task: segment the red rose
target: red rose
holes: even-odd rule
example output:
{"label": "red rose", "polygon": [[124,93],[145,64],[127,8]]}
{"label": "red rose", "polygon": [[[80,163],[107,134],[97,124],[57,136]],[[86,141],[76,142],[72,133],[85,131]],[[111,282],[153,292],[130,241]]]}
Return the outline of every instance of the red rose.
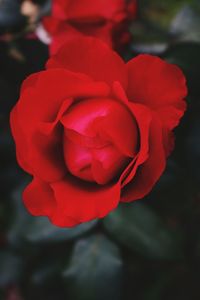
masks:
{"label": "red rose", "polygon": [[71,226],[97,218],[102,218],[117,206],[119,201],[128,202],[144,197],[152,188],[164,170],[166,162],[166,158],[172,150],[173,142],[172,129],[178,125],[186,107],[184,99],[187,93],[184,75],[178,67],[167,63],[157,57],[148,55],[140,55],[125,64],[119,56],[102,42],[93,38],[80,38],[68,43],[52,58],[47,62],[47,70],[32,75],[26,79],[22,86],[20,99],[11,113],[11,126],[16,145],[17,159],[22,168],[34,177],[33,181],[25,190],[23,196],[25,205],[32,215],[47,215],[54,225],[61,226]]}
{"label": "red rose", "polygon": [[54,0],[52,4],[52,16],[44,18],[43,23],[44,26],[52,37],[52,42],[50,48],[51,54],[55,54],[61,46],[72,38],[84,35],[96,37],[104,41],[111,47],[119,50],[130,41],[130,35],[128,31],[128,22],[136,16],[136,0],[130,0],[127,4],[127,0],[97,0],[93,1],[89,0]]}

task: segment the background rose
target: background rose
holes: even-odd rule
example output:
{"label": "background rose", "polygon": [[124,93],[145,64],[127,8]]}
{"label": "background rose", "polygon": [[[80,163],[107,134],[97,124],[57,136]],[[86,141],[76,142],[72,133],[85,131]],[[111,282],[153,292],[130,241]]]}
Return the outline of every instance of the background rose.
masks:
{"label": "background rose", "polygon": [[103,217],[117,206],[120,200],[126,202],[141,198],[149,192],[165,168],[166,158],[173,146],[173,136],[171,131],[178,123],[185,109],[185,104],[183,100],[187,92],[184,76],[178,67],[164,62],[159,58],[147,55],[141,55],[124,64],[119,56],[100,41],[92,38],[81,38],[73,41],[62,48],[57,55],[50,59],[47,64],[47,70],[31,75],[23,84],[19,101],[13,110],[11,116],[11,125],[16,144],[17,157],[20,164],[27,172],[34,176],[32,183],[27,187],[24,193],[24,202],[29,211],[34,215],[47,215],[53,223],[59,226],[70,226],[99,217]]}
{"label": "background rose", "polygon": [[76,1],[70,0],[53,0],[52,7],[52,16],[44,18],[43,23],[48,32],[52,37],[52,42],[50,48],[51,53],[55,53],[61,47],[64,42],[68,41],[72,38],[81,36],[82,34],[99,38],[115,49],[119,51],[130,41],[130,35],[128,31],[128,23],[136,16],[136,0],[131,0],[127,2],[124,0],[110,0],[112,1],[100,0],[95,1],[81,0]]}

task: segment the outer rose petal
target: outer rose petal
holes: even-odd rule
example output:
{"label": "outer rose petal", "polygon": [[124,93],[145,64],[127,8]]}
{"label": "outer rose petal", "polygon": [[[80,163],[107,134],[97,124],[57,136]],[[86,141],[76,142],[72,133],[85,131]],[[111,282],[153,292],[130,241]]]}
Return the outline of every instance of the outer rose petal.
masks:
{"label": "outer rose petal", "polygon": [[109,92],[109,88],[104,82],[94,82],[88,76],[73,73],[63,69],[53,69],[51,70],[45,71],[37,73],[37,80],[35,79],[36,75],[28,77],[23,85],[22,93],[17,104],[19,113],[21,117],[20,121],[25,130],[33,129],[38,122],[52,122],[54,121],[61,106],[64,100],[72,98],[74,99],[82,97],[85,98],[94,97],[107,96]]}
{"label": "outer rose petal", "polygon": [[62,218],[63,216],[55,223],[53,221],[53,217],[57,208],[56,207],[57,204],[53,190],[50,186],[50,185],[42,181],[37,178],[34,178],[32,182],[27,186],[23,193],[23,200],[24,204],[29,212],[33,215],[36,216],[47,216],[51,221],[53,223],[58,226],[63,227],[61,226],[69,227],[77,225],[77,221],[72,218],[65,215],[63,220]]}
{"label": "outer rose petal", "polygon": [[39,177],[44,180],[51,181],[60,180],[65,174],[65,170],[64,163],[62,159],[62,148],[58,148],[62,139],[59,134],[53,130],[59,119],[67,108],[72,103],[72,99],[67,97],[89,97],[109,94],[109,88],[103,83],[94,82],[87,77],[79,74],[74,74],[65,70],[56,69],[39,73],[28,78],[23,85],[20,99],[11,115],[11,125],[17,148],[17,155],[20,165],[28,172]]}
{"label": "outer rose petal", "polygon": [[138,104],[130,103],[129,105],[130,109],[135,117],[137,121],[139,131],[140,139],[139,152],[138,150],[137,158],[133,160],[130,164],[130,168],[129,165],[122,174],[121,177],[122,183],[122,187],[127,184],[132,180],[134,180],[134,177],[139,166],[145,162],[148,158],[149,154],[149,134],[150,126],[152,118],[152,114],[150,110],[146,107],[142,105]]}
{"label": "outer rose petal", "polygon": [[60,180],[64,177],[67,171],[65,165],[62,150],[62,133],[61,128],[56,128],[49,134],[45,135],[38,131],[33,135],[29,141],[29,151],[26,155],[28,158],[29,164],[32,168],[32,173],[38,177],[48,182]]}
{"label": "outer rose petal", "polygon": [[177,125],[185,110],[186,106],[184,101],[183,101],[187,94],[186,81],[182,71],[177,66],[167,63],[159,58],[149,55],[140,55],[130,61],[127,65],[129,79],[128,90],[127,92],[129,100],[143,104],[158,112],[158,114],[166,127],[172,129]]}
{"label": "outer rose petal", "polygon": [[95,218],[102,218],[117,206],[119,202],[120,196],[120,184],[111,185],[107,185],[99,187],[97,185],[84,183],[69,176],[70,177],[63,181],[50,184],[54,191],[57,205],[57,208],[52,217],[52,221],[55,225],[60,226],[72,226],[68,223],[67,216],[68,216],[76,220],[76,224],[89,221]]}
{"label": "outer rose petal", "polygon": [[161,123],[157,116],[155,114],[151,123],[149,141],[149,156],[147,160],[140,166],[133,180],[127,185],[123,188],[121,200],[123,202],[130,202],[134,200],[142,198],[151,191],[156,182],[160,177],[165,168],[166,162],[166,156],[164,147],[163,142],[163,133]]}
{"label": "outer rose petal", "polygon": [[110,86],[115,81],[119,81],[125,90],[127,86],[127,73],[125,65],[122,59],[112,50],[105,44],[101,41],[97,39],[89,37],[82,37],[74,40],[66,44],[60,49],[56,55],[49,59],[47,63],[47,68],[64,68],[71,71],[81,73],[88,75],[95,80],[100,81],[107,82]]}
{"label": "outer rose petal", "polygon": [[32,215],[37,216],[41,216],[46,215],[51,216],[55,210],[56,206],[56,202],[55,200],[53,191],[50,186],[46,183],[37,178],[34,178],[32,182],[27,186],[23,193],[23,200],[26,207]]}
{"label": "outer rose petal", "polygon": [[53,181],[62,179],[66,172],[66,168],[64,162],[62,151],[62,133],[60,128],[54,128],[62,114],[68,107],[71,103],[70,99],[64,101],[62,105],[55,121],[51,123],[40,123],[35,126],[34,131],[30,131],[26,132],[23,127],[20,126],[20,122],[18,122],[18,115],[17,104],[11,114],[11,124],[12,132],[16,142],[17,157],[18,161],[22,168],[26,170],[28,173],[33,174],[42,179],[48,181]]}
{"label": "outer rose petal", "polygon": [[20,90],[20,94],[21,94],[28,88],[34,87],[36,85],[37,81],[39,78],[40,71],[39,73],[35,73],[28,76],[22,83]]}

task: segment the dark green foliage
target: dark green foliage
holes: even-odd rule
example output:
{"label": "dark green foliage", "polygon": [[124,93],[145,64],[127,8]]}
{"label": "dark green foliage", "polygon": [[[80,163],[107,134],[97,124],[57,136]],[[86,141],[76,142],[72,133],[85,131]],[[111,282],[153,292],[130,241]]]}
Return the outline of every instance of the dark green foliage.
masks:
{"label": "dark green foliage", "polygon": [[62,275],[68,289],[69,298],[76,300],[90,300],[117,299],[115,300],[121,299],[122,279],[123,262],[122,261],[119,248],[103,235],[101,234],[91,235],[89,238],[84,238],[77,241],[73,249],[72,255],[70,260],[63,272]]}
{"label": "dark green foliage", "polygon": [[170,260],[183,258],[183,245],[182,241],[183,237],[180,230],[173,228],[169,228],[155,212],[149,206],[142,203],[142,201],[138,201],[130,204],[121,204],[114,212],[109,214],[104,220],[104,225],[106,229],[114,239],[134,252],[147,257],[145,258]]}

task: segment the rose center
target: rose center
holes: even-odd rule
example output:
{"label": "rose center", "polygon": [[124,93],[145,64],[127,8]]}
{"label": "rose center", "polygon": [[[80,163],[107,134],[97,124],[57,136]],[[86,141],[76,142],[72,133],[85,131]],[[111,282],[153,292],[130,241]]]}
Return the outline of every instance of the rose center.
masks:
{"label": "rose center", "polygon": [[133,115],[123,103],[110,99],[102,98],[104,99],[90,99],[78,102],[71,106],[69,110],[66,112],[61,121],[64,127],[63,143],[65,163],[69,172],[75,176],[84,180],[101,184],[105,184],[117,178],[135,155],[136,155],[138,144],[138,131],[136,122]]}

